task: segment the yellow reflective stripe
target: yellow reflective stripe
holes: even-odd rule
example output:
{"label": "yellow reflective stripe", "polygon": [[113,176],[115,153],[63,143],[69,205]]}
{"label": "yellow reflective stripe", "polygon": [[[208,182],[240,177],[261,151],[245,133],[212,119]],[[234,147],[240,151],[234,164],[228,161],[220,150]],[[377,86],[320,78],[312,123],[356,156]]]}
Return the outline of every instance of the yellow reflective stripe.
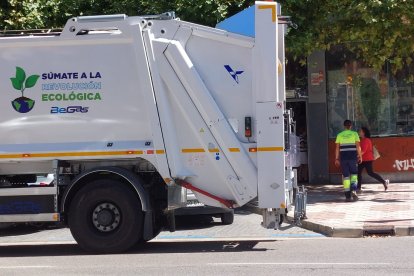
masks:
{"label": "yellow reflective stripe", "polygon": [[202,148],[185,148],[181,150],[183,154],[184,153],[199,153],[204,152],[206,151]]}
{"label": "yellow reflective stripe", "polygon": [[[144,154],[144,150],[131,150],[129,151],[116,151],[82,152],[62,152],[40,153],[22,153],[4,154],[0,154],[0,159],[10,159],[31,158],[68,157],[77,157],[100,156],[109,156],[132,155],[140,155]],[[182,153],[202,153],[207,152],[202,148],[185,148],[181,149]],[[261,147],[256,149],[258,151],[283,151],[283,147]],[[240,148],[228,148],[229,152],[240,152]],[[221,151],[217,148],[207,150],[211,153],[217,153]],[[155,154],[165,154],[165,150],[155,150]]]}
{"label": "yellow reflective stripe", "polygon": [[258,152],[262,152],[277,151],[282,151],[285,149],[282,147],[258,147],[257,150]]}
{"label": "yellow reflective stripe", "polygon": [[262,10],[267,9],[271,9],[272,11],[272,22],[276,22],[276,5],[259,5],[258,8]]}
{"label": "yellow reflective stripe", "polygon": [[[185,148],[187,149],[182,149],[182,153],[196,153],[205,152],[205,150],[201,148]],[[217,153],[221,151],[217,148],[213,148],[215,149],[209,149],[208,152],[213,153]],[[232,152],[240,152],[240,149],[238,148],[229,148],[229,151]]]}

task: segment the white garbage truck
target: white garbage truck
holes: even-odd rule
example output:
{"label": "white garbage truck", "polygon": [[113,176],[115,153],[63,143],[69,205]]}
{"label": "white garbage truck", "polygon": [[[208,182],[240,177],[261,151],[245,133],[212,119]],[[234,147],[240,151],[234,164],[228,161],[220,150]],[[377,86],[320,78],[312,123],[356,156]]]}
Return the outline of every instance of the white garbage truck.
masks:
{"label": "white garbage truck", "polygon": [[[67,225],[78,244],[84,249],[99,252],[121,252],[140,242],[152,239],[163,228],[174,229],[174,210],[186,204],[185,189],[191,189],[202,204],[233,209],[253,201],[263,210],[263,226],[277,228],[281,216],[290,209],[293,201],[294,177],[289,162],[288,137],[292,122],[285,108],[284,29],[279,14],[280,8],[276,2],[255,2],[255,37],[249,37],[222,30],[181,21],[169,13],[156,16],[129,17],[125,15],[85,16],[69,19],[62,32],[30,33],[2,33],[0,40],[0,223],[56,222]],[[51,185],[30,185],[38,175],[55,174]]]}

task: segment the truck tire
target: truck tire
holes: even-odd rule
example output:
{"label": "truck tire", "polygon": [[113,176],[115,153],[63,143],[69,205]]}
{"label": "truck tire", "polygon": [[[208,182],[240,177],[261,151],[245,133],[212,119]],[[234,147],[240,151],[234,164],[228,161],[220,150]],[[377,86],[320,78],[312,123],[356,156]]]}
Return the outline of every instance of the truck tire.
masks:
{"label": "truck tire", "polygon": [[125,251],[137,243],[141,237],[143,226],[143,216],[141,203],[137,195],[130,189],[120,182],[112,180],[97,180],[88,184],[77,192],[70,205],[68,216],[68,222],[70,230],[74,238],[83,250],[100,253],[117,253]]}
{"label": "truck tire", "polygon": [[233,223],[234,219],[234,212],[232,211],[230,212],[222,213],[221,216],[221,221],[223,225],[229,225]]}

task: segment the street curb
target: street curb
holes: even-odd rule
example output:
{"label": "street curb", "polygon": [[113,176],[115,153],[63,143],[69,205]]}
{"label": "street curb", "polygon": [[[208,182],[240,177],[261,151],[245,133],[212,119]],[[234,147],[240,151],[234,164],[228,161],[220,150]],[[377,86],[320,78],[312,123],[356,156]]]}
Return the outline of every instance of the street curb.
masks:
{"label": "street curb", "polygon": [[[301,227],[305,229],[319,233],[325,235],[329,237],[352,238],[359,238],[364,237],[364,232],[370,230],[394,230],[394,235],[399,237],[406,236],[414,236],[414,227],[387,226],[381,227],[382,226],[376,227],[360,227],[354,228],[344,227],[338,228],[340,227],[333,227],[313,222],[305,220],[301,220]],[[289,216],[288,217],[293,221],[293,217]]]}
{"label": "street curb", "polygon": [[[324,235],[330,237],[334,237],[334,228],[324,225],[320,224],[305,220],[301,220],[299,225],[298,226],[308,230],[316,232]],[[294,217],[289,215],[288,214],[288,219],[293,222],[294,221]]]}
{"label": "street curb", "polygon": [[[324,235],[329,237],[350,238],[359,238],[363,237],[364,232],[362,228],[351,228],[347,227],[339,228],[329,226],[309,221],[305,219],[301,221],[301,227],[305,229],[313,231]],[[293,217],[288,217],[293,220]]]}
{"label": "street curb", "polygon": [[[324,225],[305,220],[301,220],[301,221],[300,225],[296,225],[298,226],[305,229],[316,232],[329,237],[343,237],[341,236],[334,235],[334,233],[335,229],[331,227]],[[257,207],[245,205],[245,206],[241,207],[241,209],[249,211],[253,213],[260,214],[261,214],[261,209]],[[293,209],[287,216],[289,222],[293,224],[294,224]],[[356,234],[360,236],[355,236],[356,231],[353,231],[354,236],[351,237],[362,237],[362,229],[360,229],[360,231]],[[346,232],[342,235],[346,235],[347,233]],[[291,214],[293,215],[288,215]]]}
{"label": "street curb", "polygon": [[[306,219],[301,221],[299,227],[312,231],[319,233],[328,237],[345,238],[360,238],[364,237],[364,232],[368,230],[376,230],[380,229],[382,230],[392,228],[396,236],[414,236],[414,227],[386,226],[388,227],[365,227],[363,226],[354,228],[350,227],[334,227],[310,221]],[[252,206],[245,206],[240,209],[248,210],[253,213],[260,214],[260,209],[256,207]],[[293,224],[294,218],[293,216],[294,212],[292,211],[287,215],[289,221]]]}
{"label": "street curb", "polygon": [[359,228],[334,228],[332,237],[351,238],[359,238],[363,237],[363,229]]}
{"label": "street curb", "polygon": [[[333,229],[329,227],[304,220],[301,220],[299,225],[298,226],[306,229],[309,230],[322,234],[326,236],[330,236],[332,235],[332,231]],[[292,221],[293,223],[294,219],[293,216],[288,216],[288,219]]]}
{"label": "street curb", "polygon": [[395,228],[394,226],[395,236],[414,236],[414,227],[400,227],[396,226]]}

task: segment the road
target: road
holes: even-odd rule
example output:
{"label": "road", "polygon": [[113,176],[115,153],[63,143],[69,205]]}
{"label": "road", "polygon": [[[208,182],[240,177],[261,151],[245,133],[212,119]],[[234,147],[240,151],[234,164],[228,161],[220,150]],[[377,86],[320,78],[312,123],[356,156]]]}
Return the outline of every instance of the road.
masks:
{"label": "road", "polygon": [[[270,237],[262,232],[253,237],[251,233],[243,237],[221,237],[208,233],[218,232],[226,226],[207,227],[211,224],[205,223],[200,230],[191,230],[195,226],[193,221],[188,227],[184,227],[176,233],[162,233],[158,239],[147,243],[124,254],[114,255],[100,255],[86,254],[71,240],[66,237],[67,229],[50,230],[37,233],[24,233],[23,229],[19,235],[21,242],[15,242],[12,234],[0,236],[0,275],[151,275],[300,275],[414,275],[414,265],[412,258],[414,251],[414,237],[391,237],[351,239],[328,238],[310,234],[301,229],[289,228],[291,235]],[[257,215],[236,215],[235,228],[240,220],[244,225],[250,220],[257,220]],[[163,236],[176,235],[175,237],[163,238]],[[244,230],[250,228],[245,225]],[[36,242],[36,235],[40,236]],[[200,235],[200,231],[206,235]]]}
{"label": "road", "polygon": [[[238,210],[235,215],[235,219],[233,225],[221,225],[220,220],[215,218],[211,222],[211,218],[199,217],[200,216],[180,217],[177,218],[177,232],[171,232],[164,231],[159,234],[156,240],[200,240],[204,241],[211,240],[239,240],[243,239],[252,240],[273,240],[277,238],[296,238],[323,237],[322,235],[297,227],[287,224],[282,224],[282,230],[278,231],[271,229],[265,229],[260,226],[261,220],[261,216],[242,210]],[[38,243],[42,244],[49,243],[74,243],[73,239],[68,229],[54,229],[39,231],[36,228],[20,227],[10,229],[0,230],[0,245],[21,244],[29,244]]]}
{"label": "road", "polygon": [[294,239],[279,241],[243,241],[239,242],[211,241],[196,242],[192,241],[180,242],[164,241],[147,243],[143,248],[132,250],[126,254],[116,255],[87,255],[74,244],[23,246],[10,246],[2,248],[0,254],[0,275],[7,275],[148,275],[304,275],[414,275],[414,265],[412,261],[414,242],[413,238],[329,239]]}

